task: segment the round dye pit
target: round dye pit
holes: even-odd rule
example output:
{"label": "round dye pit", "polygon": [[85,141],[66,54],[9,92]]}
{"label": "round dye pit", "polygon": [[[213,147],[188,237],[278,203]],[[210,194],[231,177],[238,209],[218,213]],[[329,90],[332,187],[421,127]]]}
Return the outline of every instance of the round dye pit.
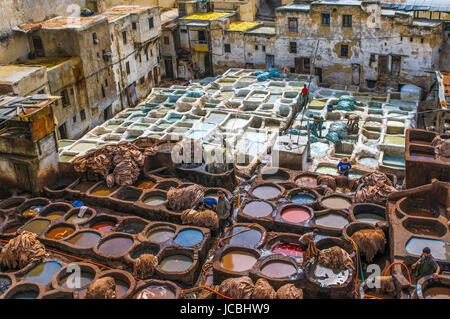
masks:
{"label": "round dye pit", "polygon": [[78,290],[87,289],[92,281],[94,280],[94,274],[88,272],[82,271],[79,277],[79,281],[78,283],[78,279],[72,281],[70,276],[73,272],[67,272],[67,276],[65,276],[60,280],[59,284],[61,288],[65,289]]}
{"label": "round dye pit", "polygon": [[137,234],[139,233],[145,228],[146,224],[147,223],[140,223],[136,221],[137,222],[125,222],[118,226],[116,230],[117,232],[121,232],[131,234]]}
{"label": "round dye pit", "polygon": [[89,193],[92,195],[102,197],[108,196],[116,190],[118,189],[118,186],[114,186],[111,188],[109,188],[105,185],[100,185],[96,187]]}
{"label": "round dye pit", "polygon": [[42,210],[43,206],[37,205],[33,206],[32,206],[22,212],[22,215],[27,216],[34,216]]}
{"label": "round dye pit", "polygon": [[306,192],[299,192],[297,193],[293,193],[290,197],[291,201],[298,204],[308,204],[313,202],[316,200],[316,196],[310,193]]}
{"label": "round dye pit", "polygon": [[243,209],[243,213],[249,216],[256,217],[265,217],[271,214],[273,210],[273,208],[269,203],[262,201],[253,201],[246,204]]}
{"label": "round dye pit", "polygon": [[346,226],[349,222],[345,217],[337,213],[329,213],[319,216],[318,215],[315,219],[315,224],[321,226],[335,228],[342,228]]}
{"label": "round dye pit", "polygon": [[297,185],[301,186],[310,187],[312,188],[317,187],[317,181],[316,177],[304,176],[297,178],[295,182],[296,182]]}
{"label": "round dye pit", "polygon": [[423,296],[426,299],[450,299],[450,288],[446,287],[433,287],[424,291]]}
{"label": "round dye pit", "polygon": [[[245,246],[254,247],[258,244],[262,237],[262,233],[258,230],[256,229],[248,228],[244,230],[245,226],[236,226],[232,228],[231,234],[227,234],[227,236],[229,235],[235,235],[230,238],[225,240],[226,243],[232,245]],[[242,232],[236,235],[233,234],[235,234],[241,231],[243,231]]]}
{"label": "round dye pit", "polygon": [[16,225],[8,227],[2,232],[5,234],[11,234],[17,232],[18,230],[22,225]]}
{"label": "round dye pit", "polygon": [[271,261],[264,264],[260,271],[261,271],[261,273],[269,277],[274,278],[282,278],[291,276],[297,273],[297,269],[294,265],[290,263],[285,261],[280,260],[278,261]]}
{"label": "round dye pit", "polygon": [[429,247],[431,251],[431,254],[434,258],[444,260],[450,260],[450,243],[439,240],[420,238],[416,237],[412,237],[406,244],[406,248],[407,252],[411,254],[420,256],[424,247]]}
{"label": "round dye pit", "polygon": [[303,256],[303,252],[300,245],[288,243],[279,243],[272,248],[272,252],[298,258]]}
{"label": "round dye pit", "polygon": [[385,218],[377,214],[373,213],[358,213],[360,214],[356,214],[355,217],[359,222],[369,223],[374,225],[378,222],[381,221],[385,221]]}
{"label": "round dye pit", "polygon": [[98,250],[101,253],[108,256],[119,256],[123,254],[130,249],[134,242],[132,238],[127,237],[123,237],[117,236],[118,237],[113,237],[104,241],[104,242],[99,245]]}
{"label": "round dye pit", "polygon": [[262,186],[258,186],[253,189],[252,194],[258,198],[263,199],[268,199],[276,197],[281,193],[280,189],[274,186],[268,185],[264,185]]}
{"label": "round dye pit", "polygon": [[171,228],[167,227],[163,227],[161,228],[156,228],[150,231],[147,236],[147,239],[152,242],[157,243],[161,243],[173,238],[175,234],[174,230]]}
{"label": "round dye pit", "polygon": [[78,212],[71,215],[66,221],[69,223],[76,224],[80,224],[88,220],[92,215],[92,213],[88,211],[86,211],[83,216],[84,217],[79,217],[78,214]]}
{"label": "round dye pit", "polygon": [[145,199],[144,202],[147,205],[151,206],[155,206],[163,204],[166,200],[166,198],[160,195],[154,195]]}
{"label": "round dye pit", "polygon": [[271,174],[267,174],[263,173],[262,175],[262,179],[265,181],[278,182],[282,182],[288,180],[290,176],[289,175],[289,174],[284,171],[278,171],[277,173]]}
{"label": "round dye pit", "polygon": [[378,164],[378,159],[373,157],[362,157],[360,158],[359,158],[358,162],[363,165],[370,167],[376,167]]}
{"label": "round dye pit", "polygon": [[281,218],[285,221],[292,223],[299,223],[303,222],[307,220],[311,217],[310,212],[306,209],[299,207],[292,207],[294,208],[290,208],[284,209],[281,213]]}
{"label": "round dye pit", "polygon": [[140,248],[142,249],[138,249],[130,253],[130,255],[132,259],[136,259],[140,257],[142,255],[147,254],[151,254],[156,256],[158,252],[156,249],[146,248]]}
{"label": "round dye pit", "polygon": [[28,231],[39,235],[40,234],[50,225],[50,221],[46,220],[32,220],[32,221],[26,224],[23,228],[24,231]]}
{"label": "round dye pit", "polygon": [[6,276],[1,276],[0,274],[0,296],[4,294],[9,287],[11,286],[12,282],[10,278]]}
{"label": "round dye pit", "polygon": [[81,182],[74,187],[72,188],[75,190],[79,191],[83,193],[87,192],[88,190],[96,184],[97,184],[97,182],[83,181],[85,182]]}
{"label": "round dye pit", "polygon": [[225,269],[231,271],[237,272],[241,272],[246,271],[252,268],[257,261],[254,255],[248,252],[242,251],[231,251],[222,256],[221,261],[221,266]]}
{"label": "round dye pit", "polygon": [[130,287],[129,288],[129,283],[126,282],[122,280],[117,280],[119,279],[115,278],[116,286],[116,296],[117,298],[121,298],[125,296],[127,293]]}
{"label": "round dye pit", "polygon": [[151,189],[157,184],[150,180],[144,180],[142,181],[138,181],[135,185],[135,187],[142,189],[148,190]]}
{"label": "round dye pit", "polygon": [[333,166],[320,166],[316,168],[315,172],[322,174],[333,175],[331,176],[336,176],[338,175],[337,168]]}
{"label": "round dye pit", "polygon": [[135,294],[133,295],[133,299],[175,299],[176,295],[175,294],[170,288],[163,286],[157,286],[151,285],[144,288]]}
{"label": "round dye pit", "polygon": [[58,227],[54,228],[51,230],[46,234],[46,238],[47,238],[55,240],[60,240],[66,238],[72,234],[75,231],[74,228],[69,227],[65,226],[61,226],[63,227]]}
{"label": "round dye pit", "polygon": [[67,211],[54,211],[44,215],[40,214],[42,215],[40,216],[48,219],[55,220],[60,218],[64,216],[66,212]]}
{"label": "round dye pit", "polygon": [[351,202],[348,200],[344,198],[336,196],[332,196],[330,197],[324,198],[322,201],[322,205],[330,209],[342,209],[346,210],[347,209],[351,206]]}
{"label": "round dye pit", "polygon": [[171,255],[166,257],[160,262],[159,266],[161,270],[168,272],[183,272],[190,268],[193,263],[193,262],[192,258],[184,255],[178,254],[176,255]]}
{"label": "round dye pit", "polygon": [[175,236],[174,242],[179,245],[184,247],[188,247],[196,245],[202,242],[204,238],[204,236],[202,232],[198,230],[194,229],[185,229],[181,231],[180,231],[176,237]]}
{"label": "round dye pit", "polygon": [[86,248],[95,246],[99,241],[101,237],[100,235],[94,232],[84,231],[86,232],[80,232],[78,233],[73,237],[67,241],[77,247],[82,248]]}
{"label": "round dye pit", "polygon": [[25,274],[23,281],[29,281],[39,283],[44,286],[48,286],[51,282],[53,277],[63,266],[57,262],[53,261],[48,262],[40,263]]}
{"label": "round dye pit", "polygon": [[103,233],[111,232],[116,225],[116,223],[111,221],[104,221],[102,222],[98,222],[91,226],[91,228],[99,231]]}
{"label": "round dye pit", "polygon": [[16,293],[9,298],[11,299],[35,299],[38,297],[39,293],[37,290],[30,290],[28,291],[21,291]]}

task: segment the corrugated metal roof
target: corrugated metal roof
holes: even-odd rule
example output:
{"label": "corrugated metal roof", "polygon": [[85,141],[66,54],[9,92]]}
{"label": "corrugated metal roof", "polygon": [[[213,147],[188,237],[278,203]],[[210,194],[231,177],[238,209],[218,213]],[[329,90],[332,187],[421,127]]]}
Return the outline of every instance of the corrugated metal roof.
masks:
{"label": "corrugated metal roof", "polygon": [[386,8],[390,8],[399,10],[412,11],[431,11],[450,12],[450,0],[381,0],[382,5]]}

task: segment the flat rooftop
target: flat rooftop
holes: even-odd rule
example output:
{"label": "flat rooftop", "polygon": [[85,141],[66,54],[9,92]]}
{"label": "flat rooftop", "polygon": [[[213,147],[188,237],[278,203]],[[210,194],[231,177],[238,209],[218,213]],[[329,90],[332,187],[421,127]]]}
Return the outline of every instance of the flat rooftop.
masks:
{"label": "flat rooftop", "polygon": [[88,17],[75,17],[77,18],[69,17],[57,17],[46,21],[41,23],[42,29],[53,29],[76,28],[81,28],[101,21],[104,17],[94,16]]}
{"label": "flat rooftop", "polygon": [[276,30],[275,27],[265,26],[261,26],[247,32],[247,33],[254,34],[265,34],[272,35],[276,34]]}
{"label": "flat rooftop", "polygon": [[155,8],[155,6],[142,6],[132,5],[130,6],[119,6],[107,9],[104,13],[133,13],[135,14],[144,12],[150,9]]}
{"label": "flat rooftop", "polygon": [[243,22],[237,21],[239,22],[235,22],[231,23],[229,27],[226,31],[238,31],[242,32],[254,27],[260,24],[259,22]]}
{"label": "flat rooftop", "polygon": [[178,18],[179,14],[178,9],[170,9],[172,10],[168,10],[161,12],[161,25],[163,25],[173,20]]}
{"label": "flat rooftop", "polygon": [[36,95],[23,97],[13,96],[0,96],[0,119],[10,119],[25,118],[33,114],[43,108],[49,105],[58,99],[58,97],[42,94]]}
{"label": "flat rooftop", "polygon": [[47,68],[47,69],[51,69],[73,59],[78,59],[74,57],[41,57],[43,58],[39,58],[28,60],[20,64],[20,65],[33,66],[43,66]]}
{"label": "flat rooftop", "polygon": [[24,78],[31,76],[32,74],[41,70],[42,66],[12,65],[0,65],[0,84],[13,84],[18,82]]}
{"label": "flat rooftop", "polygon": [[212,21],[221,18],[230,14],[232,14],[229,12],[210,12],[206,13],[198,13],[185,17],[184,17],[180,19],[189,20],[203,20]]}
{"label": "flat rooftop", "polygon": [[127,16],[127,14],[125,13],[107,13],[103,14],[99,14],[95,16],[99,17],[103,17],[107,18],[108,22],[111,23],[120,19]]}

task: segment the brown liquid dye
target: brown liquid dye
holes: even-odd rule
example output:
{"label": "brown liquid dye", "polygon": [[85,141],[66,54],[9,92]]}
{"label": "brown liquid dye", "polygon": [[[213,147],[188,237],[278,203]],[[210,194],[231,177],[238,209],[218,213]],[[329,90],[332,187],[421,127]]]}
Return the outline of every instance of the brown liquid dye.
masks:
{"label": "brown liquid dye", "polygon": [[57,240],[63,239],[67,237],[73,233],[74,231],[74,229],[70,227],[58,227],[53,229],[47,233],[46,238]]}
{"label": "brown liquid dye", "polygon": [[333,196],[323,200],[322,203],[325,207],[333,209],[346,209],[351,206],[351,202],[348,200],[340,197],[334,196]]}
{"label": "brown liquid dye", "polygon": [[427,299],[450,299],[450,288],[446,287],[434,287],[426,290],[423,294],[424,298]]}
{"label": "brown liquid dye", "polygon": [[116,186],[109,188],[104,185],[101,185],[97,187],[91,192],[91,195],[104,197],[109,195],[117,189],[118,187]]}
{"label": "brown liquid dye", "polygon": [[248,270],[253,267],[257,260],[253,255],[247,252],[241,251],[232,251],[222,256],[221,260],[221,264],[224,269],[231,271],[240,272]]}
{"label": "brown liquid dye", "polygon": [[266,264],[262,267],[261,272],[262,273],[267,276],[273,278],[279,278],[288,277],[297,273],[297,270],[295,266],[290,263],[282,261],[271,261]]}

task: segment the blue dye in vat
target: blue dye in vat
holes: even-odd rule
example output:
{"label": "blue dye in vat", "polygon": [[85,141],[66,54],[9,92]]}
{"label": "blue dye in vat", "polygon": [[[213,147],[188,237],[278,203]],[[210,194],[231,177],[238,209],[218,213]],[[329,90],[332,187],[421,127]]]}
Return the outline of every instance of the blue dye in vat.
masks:
{"label": "blue dye in vat", "polygon": [[62,265],[55,261],[50,261],[39,264],[30,270],[24,277],[24,281],[31,281],[36,283],[40,283],[45,286],[48,286],[51,282],[52,278],[62,267]]}
{"label": "blue dye in vat", "polygon": [[302,193],[296,193],[291,196],[291,201],[295,203],[301,204],[305,204],[314,202],[316,199],[317,198],[313,195],[309,193],[304,192]]}
{"label": "blue dye in vat", "polygon": [[8,288],[10,287],[12,282],[11,281],[9,278],[9,277],[4,276],[0,276],[0,296],[4,293],[5,293]]}
{"label": "blue dye in vat", "polygon": [[388,166],[404,167],[405,165],[405,158],[403,157],[393,156],[385,154],[383,159],[383,163]]}
{"label": "blue dye in vat", "polygon": [[180,231],[176,237],[175,236],[174,242],[179,245],[185,247],[193,246],[203,241],[204,237],[202,232],[198,230],[194,229],[186,229],[181,231]]}

